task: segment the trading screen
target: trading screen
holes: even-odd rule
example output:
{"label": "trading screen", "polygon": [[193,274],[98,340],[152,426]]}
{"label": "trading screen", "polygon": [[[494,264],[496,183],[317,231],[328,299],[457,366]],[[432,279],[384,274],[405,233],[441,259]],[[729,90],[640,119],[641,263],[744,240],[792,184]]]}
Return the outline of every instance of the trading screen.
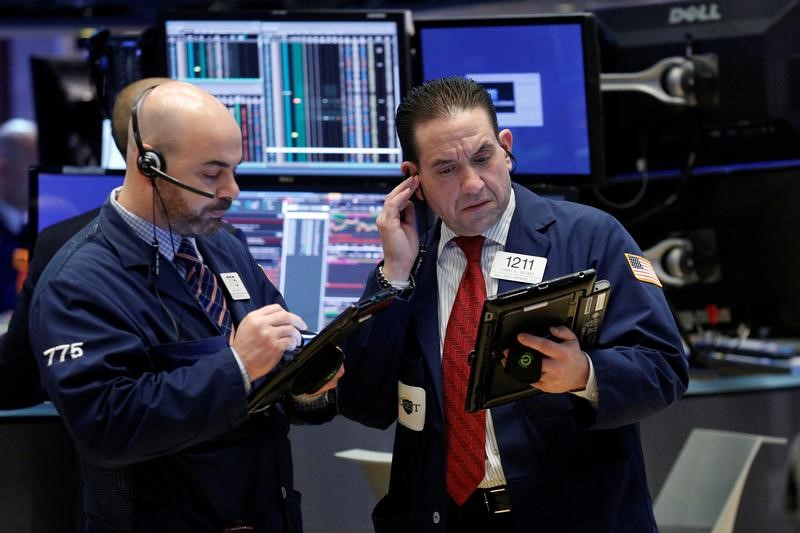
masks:
{"label": "trading screen", "polygon": [[243,189],[226,216],[227,221],[244,232],[251,253],[286,299],[289,309],[303,317],[310,329],[318,330],[350,304],[361,297],[368,275],[382,258],[382,247],[376,224],[376,219],[383,205],[383,195],[370,193],[248,191]]}
{"label": "trading screen", "polygon": [[242,128],[244,158],[238,172],[296,175],[397,176],[402,155],[394,131],[394,110],[401,96],[398,24],[385,21],[325,21],[172,20],[165,23],[168,73],[170,77],[195,83],[217,96],[231,111]]}

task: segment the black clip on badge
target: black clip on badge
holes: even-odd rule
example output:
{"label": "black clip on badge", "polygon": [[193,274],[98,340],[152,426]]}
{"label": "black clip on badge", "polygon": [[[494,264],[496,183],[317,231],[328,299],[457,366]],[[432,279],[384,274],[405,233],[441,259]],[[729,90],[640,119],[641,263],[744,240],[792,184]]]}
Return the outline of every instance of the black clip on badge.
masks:
{"label": "black clip on badge", "polygon": [[505,366],[505,373],[517,380],[523,383],[531,384],[537,382],[541,377],[542,356],[540,352],[522,344],[516,338],[510,347]]}

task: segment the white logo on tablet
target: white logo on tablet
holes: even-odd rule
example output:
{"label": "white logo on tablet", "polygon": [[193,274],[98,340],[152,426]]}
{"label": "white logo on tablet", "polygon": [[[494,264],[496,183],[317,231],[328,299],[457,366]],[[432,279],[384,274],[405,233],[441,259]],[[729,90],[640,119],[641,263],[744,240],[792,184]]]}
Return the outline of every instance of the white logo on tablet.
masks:
{"label": "white logo on tablet", "polygon": [[490,270],[490,274],[493,278],[513,281],[530,284],[542,282],[548,258],[500,251],[496,254]]}
{"label": "white logo on tablet", "polygon": [[415,431],[422,431],[424,427],[426,403],[425,389],[418,387],[409,386],[398,381],[398,419],[399,423],[408,428]]}

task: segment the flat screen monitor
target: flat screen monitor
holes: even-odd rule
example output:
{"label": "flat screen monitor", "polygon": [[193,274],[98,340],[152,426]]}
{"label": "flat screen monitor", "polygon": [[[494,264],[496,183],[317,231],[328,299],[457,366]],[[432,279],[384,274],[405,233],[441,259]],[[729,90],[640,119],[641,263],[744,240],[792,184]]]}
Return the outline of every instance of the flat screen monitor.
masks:
{"label": "flat screen monitor", "polygon": [[516,176],[521,181],[557,184],[584,184],[601,182],[603,170],[599,76],[599,58],[596,27],[590,14],[541,16],[415,20],[416,79],[423,81],[453,75],[471,78],[485,86],[494,101],[500,129],[509,128],[513,135],[513,152],[517,160]]}
{"label": "flat screen monitor", "polygon": [[761,0],[757,2],[714,2],[692,5],[683,2],[619,5],[595,10],[600,32],[602,69],[604,73],[632,73],[646,70],[666,58],[691,56],[715,67],[707,73],[699,70],[695,84],[698,106],[667,105],[648,94],[638,92],[606,92],[603,96],[608,181],[640,179],[645,168],[650,178],[725,175],[739,172],[768,171],[800,166],[800,39],[796,36],[800,22],[800,4],[795,0]]}
{"label": "flat screen monitor", "polygon": [[401,11],[343,11],[332,12],[247,12],[163,14],[161,24],[164,34],[166,76],[196,84],[218,97],[237,119],[242,129],[244,157],[238,173],[283,176],[400,177],[401,150],[394,129],[394,111],[404,93],[408,77],[408,41],[405,23],[408,13]]}
{"label": "flat screen monitor", "polygon": [[[364,188],[333,191],[312,187],[269,185],[262,180],[243,180],[239,181],[242,189],[226,217],[226,221],[241,230],[251,252],[275,286],[279,288],[286,299],[289,309],[303,317],[310,329],[317,331],[346,307],[361,297],[369,273],[382,258],[382,246],[375,222],[383,204],[384,192]],[[31,170],[31,225],[36,232],[64,219],[83,213],[102,205],[112,189],[122,184],[123,173],[98,169],[35,169]]]}
{"label": "flat screen monitor", "polygon": [[58,222],[86,212],[98,207],[104,203],[112,189],[123,183],[123,172],[95,167],[33,167],[30,172],[29,191],[29,225],[33,242],[40,231]]}
{"label": "flat screen monitor", "polygon": [[317,331],[362,295],[368,275],[382,259],[383,255],[376,219],[382,208],[384,194],[379,192],[299,190],[295,188],[283,191],[266,188],[253,190],[243,189],[226,216],[227,221],[244,232],[251,253],[284,296],[290,309],[301,316],[312,330]]}

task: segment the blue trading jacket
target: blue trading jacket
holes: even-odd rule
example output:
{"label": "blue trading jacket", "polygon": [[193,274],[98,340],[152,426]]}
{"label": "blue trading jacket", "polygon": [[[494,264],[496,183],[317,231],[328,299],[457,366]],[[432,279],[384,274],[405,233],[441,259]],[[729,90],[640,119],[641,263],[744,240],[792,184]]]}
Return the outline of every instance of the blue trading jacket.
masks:
{"label": "blue trading jacket", "polygon": [[[576,204],[543,199],[515,184],[516,208],[507,239],[506,251],[548,258],[544,280],[593,267],[600,278],[611,282],[611,296],[598,346],[590,352],[599,389],[599,404],[595,412],[585,400],[570,394],[538,394],[491,409],[503,469],[511,491],[513,513],[520,531],[638,533],[656,531],[640,442],[638,421],[661,411],[680,398],[688,385],[688,368],[679,333],[660,287],[636,280],[623,254],[641,254],[641,250],[617,221],[599,210]],[[398,419],[398,382],[424,389],[426,407],[423,430],[415,431],[397,423],[389,494],[376,507],[373,517],[377,532],[446,531],[445,447],[443,431],[442,386],[437,309],[436,253],[439,226],[430,231],[426,253],[416,279],[416,289],[408,301],[396,300],[346,343],[347,372],[339,384],[340,411],[346,416],[373,427],[386,428]],[[499,293],[522,285],[500,280]],[[366,289],[368,293],[379,289],[374,274]]]}
{"label": "blue trading jacket", "polygon": [[[44,386],[72,436],[81,457],[88,530],[185,531],[219,531],[239,519],[254,524],[259,530],[282,531],[284,520],[300,529],[299,498],[293,491],[287,419],[281,408],[272,408],[267,415],[248,417],[245,391],[240,370],[229,347],[207,315],[198,306],[177,272],[162,256],[156,275],[150,246],[134,234],[107,202],[99,216],[64,246],[47,267],[35,289],[30,314],[31,337]],[[202,255],[215,272],[238,272],[251,298],[230,303],[234,325],[250,311],[273,302],[286,306],[277,289],[268,281],[243,244],[225,231],[196,239]]]}

